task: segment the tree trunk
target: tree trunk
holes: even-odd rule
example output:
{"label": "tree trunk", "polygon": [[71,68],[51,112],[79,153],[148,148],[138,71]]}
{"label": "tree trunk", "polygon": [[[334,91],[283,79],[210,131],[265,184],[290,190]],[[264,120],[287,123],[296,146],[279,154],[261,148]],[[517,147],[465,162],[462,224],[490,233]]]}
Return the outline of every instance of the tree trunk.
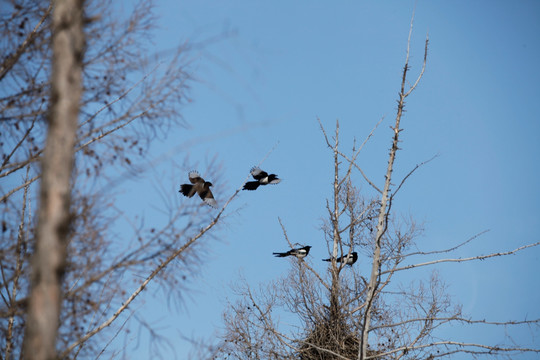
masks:
{"label": "tree trunk", "polygon": [[[368,338],[371,321],[372,311],[379,283],[381,260],[381,242],[387,228],[388,213],[389,205],[389,196],[394,162],[398,147],[400,129],[399,129],[405,98],[402,91],[400,94],[400,99],[398,103],[398,111],[394,127],[394,134],[392,146],[390,151],[386,175],[385,176],[385,183],[381,197],[381,204],[378,215],[377,232],[375,239],[375,246],[373,256],[372,269],[370,278],[367,289],[366,304],[360,340],[360,350],[358,356],[358,360],[365,360],[368,354]],[[404,80],[407,68],[407,67],[405,67],[404,74]]]}
{"label": "tree trunk", "polygon": [[67,237],[70,226],[70,183],[74,159],[74,150],[82,85],[82,61],[84,46],[83,17],[83,0],[57,0],[53,2],[52,25],[52,43],[53,55],[52,64],[51,93],[48,120],[49,125],[42,165],[42,178],[39,197],[38,224],[36,235],[35,251],[32,260],[31,288],[23,348],[24,359],[56,359],[56,336],[58,331],[61,302],[61,285],[66,261]]}

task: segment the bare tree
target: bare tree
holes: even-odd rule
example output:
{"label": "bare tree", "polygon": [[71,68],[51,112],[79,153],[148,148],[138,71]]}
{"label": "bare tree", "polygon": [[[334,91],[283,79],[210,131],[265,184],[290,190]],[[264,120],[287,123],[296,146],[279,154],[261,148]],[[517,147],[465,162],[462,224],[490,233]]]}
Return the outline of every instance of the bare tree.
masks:
{"label": "bare tree", "polygon": [[[225,184],[215,181],[221,211],[213,211],[201,202],[177,200],[180,179],[155,185],[162,195],[163,224],[147,224],[142,217],[134,219],[115,204],[117,185],[146,171],[153,160],[145,158],[154,139],[166,136],[168,129],[185,125],[181,111],[189,89],[190,44],[182,43],[170,51],[153,55],[147,41],[155,22],[152,1],[137,1],[129,13],[115,11],[116,2],[109,0],[86,0],[82,12],[68,12],[82,17],[86,45],[83,57],[80,39],[70,45],[78,45],[69,56],[57,57],[55,25],[67,32],[67,17],[58,16],[67,2],[44,3],[32,1],[4,2],[0,20],[0,54],[0,123],[2,139],[0,146],[0,199],[2,230],[0,234],[0,348],[5,359],[21,358],[25,331],[27,348],[37,349],[34,340],[47,340],[36,333],[38,320],[34,314],[40,304],[38,295],[30,294],[30,257],[42,273],[34,272],[33,289],[39,289],[38,280],[54,285],[61,278],[60,288],[53,288],[49,299],[57,310],[43,313],[55,321],[46,322],[51,329],[46,357],[75,358],[92,354],[95,358],[107,352],[115,354],[122,350],[112,346],[114,339],[130,329],[127,323],[135,321],[153,337],[160,336],[137,313],[133,303],[150,283],[172,299],[181,299],[200,263],[195,250],[213,238],[212,232],[227,204],[221,192]],[[55,232],[58,256],[49,258],[49,268],[38,267],[42,251],[45,220],[56,213],[56,225],[49,230]],[[51,135],[61,117],[55,109],[66,104],[64,100],[67,95],[78,108],[62,108],[69,115],[71,136],[59,134],[63,141],[46,139],[48,128]],[[71,75],[71,89],[59,85],[57,68],[71,72],[75,68],[61,63],[70,59],[79,65],[80,81]],[[220,171],[219,162],[215,159],[198,168],[204,176],[213,180]],[[54,193],[48,192],[50,171],[64,180]],[[49,165],[51,155],[63,156],[61,173]],[[175,174],[195,166],[187,157]],[[132,230],[120,234],[114,228],[122,221]],[[56,212],[45,204],[54,200]],[[38,203],[38,185],[41,181],[42,190]],[[26,349],[25,356],[38,356]]]}
{"label": "bare tree", "polygon": [[[537,333],[540,319],[507,320],[500,322],[472,319],[462,314],[461,306],[453,303],[444,283],[435,269],[429,278],[402,284],[396,277],[400,272],[447,262],[474,261],[508,255],[540,245],[536,243],[505,251],[483,255],[473,255],[467,258],[451,258],[453,252],[478,238],[482,233],[450,248],[427,252],[417,251],[415,241],[423,228],[410,219],[397,217],[391,210],[396,195],[413,172],[427,161],[416,166],[402,179],[396,181],[392,175],[399,147],[405,103],[420,82],[426,67],[428,42],[426,38],[423,62],[420,72],[412,84],[408,83],[410,46],[412,30],[411,20],[404,68],[402,74],[396,117],[392,127],[392,140],[382,185],[368,176],[356,160],[364,145],[372,136],[379,123],[358,148],[354,146],[349,155],[340,149],[340,125],[336,123],[335,132],[331,138],[321,124],[322,133],[332,156],[334,168],[332,198],[327,201],[327,217],[321,229],[327,245],[330,263],[325,273],[318,273],[317,267],[309,257],[291,259],[291,268],[287,276],[255,290],[244,281],[234,287],[240,297],[234,303],[230,303],[224,314],[225,330],[222,341],[216,351],[216,358],[256,359],[431,359],[465,353],[473,356],[502,357],[511,358],[517,354],[539,354],[540,348],[512,338],[513,329],[521,327],[530,328],[532,335]],[[508,332],[498,343],[486,344],[444,338],[439,331],[449,324],[502,327]],[[364,275],[342,259],[351,259],[355,251],[362,263],[371,263],[371,271]],[[365,182],[373,196],[361,195],[358,178]],[[293,246],[282,223],[285,240]]]}

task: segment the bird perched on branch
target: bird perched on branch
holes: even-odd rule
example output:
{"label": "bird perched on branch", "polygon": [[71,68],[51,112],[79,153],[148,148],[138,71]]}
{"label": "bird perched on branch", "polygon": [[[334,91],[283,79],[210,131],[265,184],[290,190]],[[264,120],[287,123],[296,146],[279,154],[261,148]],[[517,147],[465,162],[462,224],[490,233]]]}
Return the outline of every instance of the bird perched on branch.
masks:
{"label": "bird perched on branch", "polygon": [[294,256],[300,259],[301,259],[307,256],[310,250],[311,246],[305,246],[301,248],[295,248],[290,250],[286,252],[274,252],[273,255],[277,257],[281,257]]}
{"label": "bird perched on branch", "polygon": [[270,175],[266,172],[257,167],[253,167],[250,172],[253,177],[256,181],[252,181],[248,182],[244,185],[243,190],[256,190],[260,185],[277,184],[282,180],[278,178],[276,174],[270,174]]}
{"label": "bird perched on branch", "polygon": [[[358,257],[357,252],[352,252],[351,254],[347,254],[340,257],[336,259],[336,262],[340,263],[344,263],[348,265],[352,265],[357,261]],[[323,259],[323,261],[332,261],[332,258],[327,258],[329,259]]]}
{"label": "bird perched on branch", "polygon": [[212,207],[217,208],[217,203],[210,189],[213,184],[204,180],[197,171],[191,171],[189,174],[189,179],[192,184],[182,184],[179,191],[185,196],[191,198],[197,193],[204,202]]}

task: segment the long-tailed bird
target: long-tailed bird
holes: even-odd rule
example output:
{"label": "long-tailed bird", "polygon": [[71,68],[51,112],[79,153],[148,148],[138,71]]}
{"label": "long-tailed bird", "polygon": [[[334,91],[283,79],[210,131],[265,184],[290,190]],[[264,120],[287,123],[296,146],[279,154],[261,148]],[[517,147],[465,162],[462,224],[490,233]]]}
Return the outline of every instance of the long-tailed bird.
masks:
{"label": "long-tailed bird", "polygon": [[[350,255],[348,254],[342,256],[336,259],[336,262],[341,263],[345,263],[348,265],[352,265],[357,261],[358,257],[357,252],[352,252]],[[333,258],[329,258],[327,259],[323,259],[323,261],[331,261],[332,259]]]}
{"label": "long-tailed bird", "polygon": [[217,203],[210,189],[213,184],[204,180],[197,171],[191,171],[189,174],[189,179],[192,184],[182,184],[179,191],[185,196],[191,198],[197,193],[204,202],[212,207],[217,208]]}
{"label": "long-tailed bird", "polygon": [[305,246],[301,248],[295,248],[290,250],[286,252],[274,252],[273,255],[277,257],[281,257],[294,256],[300,259],[301,259],[307,256],[310,250],[311,246]]}
{"label": "long-tailed bird", "polygon": [[270,175],[266,172],[257,167],[253,167],[250,172],[253,177],[256,181],[252,181],[248,182],[244,185],[243,190],[256,190],[260,185],[277,184],[282,180],[278,178],[276,174],[270,174]]}

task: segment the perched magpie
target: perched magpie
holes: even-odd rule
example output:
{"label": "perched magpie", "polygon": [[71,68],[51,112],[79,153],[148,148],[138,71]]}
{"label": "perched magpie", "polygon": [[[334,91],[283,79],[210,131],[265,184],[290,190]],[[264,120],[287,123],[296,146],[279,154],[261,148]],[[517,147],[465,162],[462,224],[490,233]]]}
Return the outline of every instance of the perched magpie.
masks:
{"label": "perched magpie", "polygon": [[250,172],[253,177],[256,181],[247,182],[244,186],[242,190],[256,190],[260,185],[275,184],[279,183],[282,180],[278,178],[276,174],[270,174],[270,175],[266,172],[257,167],[253,167]]}
{"label": "perched magpie", "polygon": [[274,252],[273,255],[277,257],[281,257],[294,256],[300,259],[301,259],[307,256],[310,250],[311,246],[303,246],[305,247],[292,249],[287,252],[281,252],[283,253],[278,252]]}
{"label": "perched magpie", "polygon": [[[350,255],[348,254],[342,256],[336,259],[337,262],[340,263],[345,263],[348,265],[352,265],[357,261],[358,257],[357,252],[352,252]],[[333,258],[329,258],[327,259],[323,259],[323,261],[331,261],[332,259]]]}
{"label": "perched magpie", "polygon": [[188,184],[182,184],[179,191],[185,196],[191,198],[197,193],[204,202],[212,207],[217,208],[217,203],[210,189],[213,184],[204,180],[197,171],[191,171],[189,174],[189,180],[194,185]]}

